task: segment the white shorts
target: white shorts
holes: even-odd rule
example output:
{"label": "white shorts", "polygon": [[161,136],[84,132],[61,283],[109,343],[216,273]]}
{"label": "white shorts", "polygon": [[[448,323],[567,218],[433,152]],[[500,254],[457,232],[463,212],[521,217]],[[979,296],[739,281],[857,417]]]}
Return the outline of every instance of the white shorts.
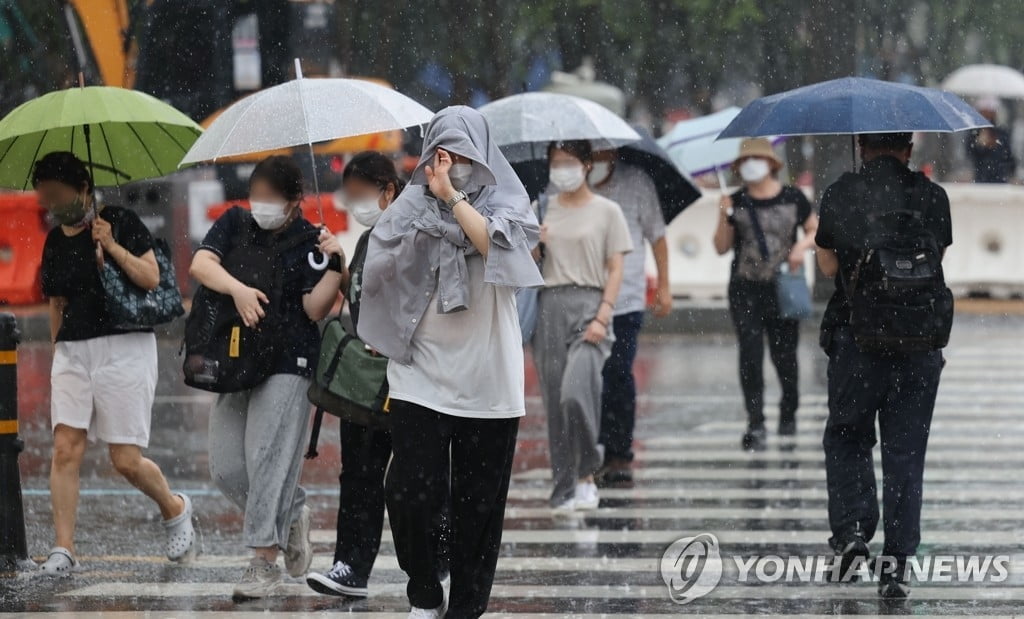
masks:
{"label": "white shorts", "polygon": [[144,448],[148,446],[151,424],[151,416],[158,376],[156,339],[154,333],[127,333],[76,341],[62,341],[56,343],[51,372],[51,419],[53,429],[59,424],[86,430],[91,441],[99,439],[111,444],[132,444]]}

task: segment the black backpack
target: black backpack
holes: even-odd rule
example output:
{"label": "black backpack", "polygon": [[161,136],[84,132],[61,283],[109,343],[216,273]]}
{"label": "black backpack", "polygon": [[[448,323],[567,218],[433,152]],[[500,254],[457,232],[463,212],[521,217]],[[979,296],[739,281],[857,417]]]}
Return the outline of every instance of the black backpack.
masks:
{"label": "black backpack", "polygon": [[194,296],[191,310],[186,320],[183,347],[185,357],[183,364],[184,382],[192,387],[217,393],[230,393],[253,388],[269,377],[287,336],[282,329],[283,299],[283,276],[278,257],[283,253],[315,237],[318,230],[304,232],[262,243],[258,242],[256,228],[249,211],[242,211],[242,232],[235,238],[232,250],[222,259],[222,267],[245,285],[262,290],[271,302],[264,308],[266,315],[254,328],[246,327],[239,316],[232,297],[200,286]]}
{"label": "black backpack", "polygon": [[939,350],[947,345],[953,322],[953,295],[945,283],[942,265],[942,249],[926,222],[928,203],[926,190],[930,181],[918,172],[913,183],[908,187],[896,181],[869,184],[858,174],[853,181],[861,203],[853,205],[854,217],[863,227],[863,247],[846,288],[850,309],[850,328],[858,348],[866,353],[899,354]]}

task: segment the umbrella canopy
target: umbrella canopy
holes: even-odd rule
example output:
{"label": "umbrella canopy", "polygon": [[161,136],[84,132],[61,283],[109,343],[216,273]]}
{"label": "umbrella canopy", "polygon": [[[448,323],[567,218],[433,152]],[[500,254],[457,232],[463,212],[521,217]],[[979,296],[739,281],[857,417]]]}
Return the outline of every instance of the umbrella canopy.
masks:
{"label": "umbrella canopy", "polygon": [[434,113],[412,99],[389,88],[365,80],[332,78],[300,78],[255,93],[233,104],[218,116],[182,160],[182,164],[203,161],[213,161],[222,157],[259,152],[405,128],[429,123]]}
{"label": "umbrella canopy", "polygon": [[114,186],[141,179],[162,176],[176,170],[181,159],[202,132],[201,127],[179,111],[155,98],[141,92],[115,87],[80,87],[49,93],[27,102],[16,108],[0,121],[0,187],[23,189],[29,188],[32,167],[39,157],[52,151],[70,151],[83,161],[90,161],[96,186]]}
{"label": "umbrella canopy", "polygon": [[628,123],[603,106],[582,98],[563,94],[534,92],[510,96],[484,105],[478,110],[485,116],[491,128],[493,138],[510,162],[519,162],[546,158],[543,146],[552,141],[579,140],[591,140],[597,149],[609,149],[640,141],[641,137]]}
{"label": "umbrella canopy", "polygon": [[[666,151],[676,165],[694,176],[726,169],[731,166],[739,151],[741,139],[735,138],[716,140],[718,136],[741,111],[739,107],[729,107],[716,113],[676,123],[671,131],[657,140],[658,144]],[[776,136],[768,138],[775,144],[784,139]]]}
{"label": "umbrella canopy", "polygon": [[956,95],[938,90],[866,78],[843,78],[803,87],[758,99],[746,106],[718,138],[806,135],[834,135],[899,132],[953,132],[991,126],[989,122]]}
{"label": "umbrella canopy", "polygon": [[1019,99],[1024,99],[1024,74],[1010,67],[991,64],[976,64],[963,67],[950,74],[942,84],[942,88],[961,95],[979,97],[995,97]]}
{"label": "umbrella canopy", "polygon": [[644,128],[634,127],[641,136],[641,141],[620,147],[618,151],[620,160],[638,167],[645,171],[651,178],[655,185],[665,222],[667,225],[688,206],[701,198],[701,193],[684,169],[680,168],[666,152]]}

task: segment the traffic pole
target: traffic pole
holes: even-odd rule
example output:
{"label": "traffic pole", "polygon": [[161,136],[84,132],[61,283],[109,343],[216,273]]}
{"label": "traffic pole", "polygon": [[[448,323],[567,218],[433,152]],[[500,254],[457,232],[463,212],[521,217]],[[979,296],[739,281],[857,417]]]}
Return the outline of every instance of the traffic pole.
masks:
{"label": "traffic pole", "polygon": [[0,571],[9,572],[26,567],[28,563],[27,544],[18,458],[24,447],[18,435],[17,390],[17,347],[20,335],[14,315],[9,313],[0,313]]}

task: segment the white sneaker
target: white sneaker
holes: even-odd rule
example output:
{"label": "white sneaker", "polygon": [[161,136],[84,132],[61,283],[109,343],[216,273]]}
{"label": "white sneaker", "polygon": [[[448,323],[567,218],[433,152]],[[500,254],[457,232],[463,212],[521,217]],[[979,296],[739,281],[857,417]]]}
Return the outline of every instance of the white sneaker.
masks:
{"label": "white sneaker", "polygon": [[187,558],[194,558],[196,551],[196,534],[192,524],[193,510],[191,500],[185,494],[176,495],[182,498],[184,504],[184,508],[181,514],[163,522],[166,534],[165,554],[169,560],[177,562]]}
{"label": "white sneaker", "polygon": [[65,576],[78,569],[80,565],[67,548],[61,547],[55,547],[50,550],[47,560],[38,567],[42,574],[49,576]]}
{"label": "white sneaker", "polygon": [[554,514],[568,514],[573,512],[576,508],[576,502],[575,498],[569,498],[563,502],[551,508]]}
{"label": "white sneaker", "polygon": [[407,619],[440,619],[444,617],[446,606],[444,604],[434,609],[427,609],[412,607]]}
{"label": "white sneaker", "polygon": [[576,509],[581,510],[587,510],[596,509],[599,505],[599,498],[597,486],[594,482],[583,482],[576,485],[574,501]]}
{"label": "white sneaker", "polygon": [[298,518],[291,525],[286,549],[284,551],[284,558],[285,568],[291,577],[301,577],[307,573],[311,564],[313,556],[310,534],[311,509],[303,504]]}
{"label": "white sneaker", "polygon": [[260,557],[254,557],[250,563],[239,582],[234,587],[233,598],[238,601],[268,597],[276,593],[283,583],[282,569],[275,563],[271,563]]}

